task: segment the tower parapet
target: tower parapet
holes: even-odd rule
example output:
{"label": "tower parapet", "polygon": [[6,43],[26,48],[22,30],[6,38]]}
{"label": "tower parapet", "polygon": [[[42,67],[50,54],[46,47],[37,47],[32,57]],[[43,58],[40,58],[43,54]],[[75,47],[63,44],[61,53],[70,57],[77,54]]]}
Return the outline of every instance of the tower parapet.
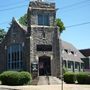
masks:
{"label": "tower parapet", "polygon": [[44,2],[40,1],[42,2],[38,1],[31,1],[29,5],[28,12],[28,16],[31,16],[29,17],[28,18],[29,21],[28,22],[30,21],[30,23],[28,23],[28,27],[29,25],[33,25],[36,26],[34,25],[41,26],[50,26],[54,25],[55,17],[56,19],[56,14],[55,3],[50,3],[46,2],[42,1]]}
{"label": "tower parapet", "polygon": [[35,9],[35,7],[48,8],[55,8],[55,3],[42,2],[43,1],[41,0],[41,2],[38,1],[31,1],[29,5],[29,7],[34,7]]}

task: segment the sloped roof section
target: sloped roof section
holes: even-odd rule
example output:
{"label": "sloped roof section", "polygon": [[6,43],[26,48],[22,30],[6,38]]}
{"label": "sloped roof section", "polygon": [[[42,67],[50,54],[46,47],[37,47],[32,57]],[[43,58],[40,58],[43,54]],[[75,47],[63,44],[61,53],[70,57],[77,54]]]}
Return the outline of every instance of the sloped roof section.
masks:
{"label": "sloped roof section", "polygon": [[80,52],[87,57],[89,57],[90,55],[90,48],[86,49],[81,49]]}
{"label": "sloped roof section", "polygon": [[[27,32],[27,27],[22,25],[13,17],[11,24],[7,33],[3,39],[1,43],[5,42],[5,40],[9,35],[12,30],[14,31],[19,30],[21,30],[25,35]],[[17,26],[21,29],[14,29],[18,27]]]}
{"label": "sloped roof section", "polygon": [[68,50],[69,52],[72,51],[76,54],[74,54],[70,53],[72,54],[65,52],[63,53],[62,51],[62,57],[67,60],[79,62],[84,62],[80,59],[82,58],[86,58],[85,57],[82,53],[78,52],[80,51],[76,49],[72,44],[65,41],[60,42],[62,43],[62,46],[63,50]]}
{"label": "sloped roof section", "polygon": [[64,49],[73,50],[71,51],[76,51],[76,49],[72,44],[65,41],[62,41],[62,46]]}
{"label": "sloped roof section", "polygon": [[23,28],[21,29],[27,32],[27,26],[22,25],[18,22],[20,21],[17,21],[14,17],[12,21],[12,22],[16,22],[20,27],[21,28]]}

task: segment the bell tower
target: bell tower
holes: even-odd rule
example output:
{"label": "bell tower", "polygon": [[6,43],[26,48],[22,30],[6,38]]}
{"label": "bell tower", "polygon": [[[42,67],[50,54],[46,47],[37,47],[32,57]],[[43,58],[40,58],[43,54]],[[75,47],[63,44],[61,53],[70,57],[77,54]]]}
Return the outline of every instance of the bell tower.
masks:
{"label": "bell tower", "polygon": [[28,32],[30,32],[30,64],[37,63],[38,65],[38,69],[37,74],[39,75],[43,74],[42,75],[46,74],[44,75],[48,74],[47,73],[43,71],[47,71],[50,75],[57,76],[60,68],[59,65],[60,67],[59,63],[60,64],[58,60],[59,60],[59,47],[57,49],[57,44],[59,45],[59,40],[58,42],[57,37],[58,35],[56,30],[54,24],[56,17],[56,12],[55,3],[50,3],[46,2],[43,0],[34,0],[30,2],[28,9],[28,14],[27,12],[28,18]]}
{"label": "bell tower", "polygon": [[34,0],[30,2],[28,10],[28,26],[31,26],[29,25],[34,26],[36,25],[39,26],[37,25],[42,26],[50,26],[54,24],[55,19],[56,15],[55,17],[56,14],[55,3],[48,3],[43,1],[45,0],[35,0],[34,2]]}

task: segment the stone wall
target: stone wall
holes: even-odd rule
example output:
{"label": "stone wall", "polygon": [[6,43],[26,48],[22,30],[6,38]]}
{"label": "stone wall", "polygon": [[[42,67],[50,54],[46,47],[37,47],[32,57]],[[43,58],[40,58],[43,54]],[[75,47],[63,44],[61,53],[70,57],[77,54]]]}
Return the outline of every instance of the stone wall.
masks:
{"label": "stone wall", "polygon": [[49,17],[50,26],[54,25],[55,18],[56,14],[55,3],[50,3],[50,4],[42,2],[30,2],[29,8],[28,11],[28,15],[29,13],[28,18],[29,21],[28,22],[30,21],[30,24],[33,25],[38,25],[38,15],[41,14],[47,14],[51,17]]}
{"label": "stone wall", "polygon": [[[14,19],[12,22],[11,28],[10,26],[9,30],[6,35],[1,44],[0,51],[0,67],[1,65],[0,70],[1,72],[7,70],[7,48],[11,45],[17,43],[21,44],[23,48],[23,50],[24,51],[25,51],[25,33],[26,31],[21,28]],[[26,65],[25,64],[25,58],[24,54],[25,56],[24,52],[23,51],[23,53],[23,60],[24,66],[23,68],[24,70]]]}

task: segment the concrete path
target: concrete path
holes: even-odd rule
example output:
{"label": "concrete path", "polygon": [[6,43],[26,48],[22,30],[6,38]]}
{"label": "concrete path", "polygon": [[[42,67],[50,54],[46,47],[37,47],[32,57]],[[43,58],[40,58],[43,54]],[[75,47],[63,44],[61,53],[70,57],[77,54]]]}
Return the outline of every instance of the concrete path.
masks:
{"label": "concrete path", "polygon": [[[36,86],[32,86],[25,88],[23,86],[22,90],[62,90],[61,87],[61,85],[40,85]],[[64,84],[63,90],[90,90],[90,86],[88,85],[73,85],[69,84],[68,86],[68,84]]]}
{"label": "concrete path", "polygon": [[55,77],[51,76],[49,76],[49,81],[50,85],[60,85],[61,84],[61,80]]}
{"label": "concrete path", "polygon": [[48,85],[48,80],[46,76],[39,76],[38,86],[39,85]]}
{"label": "concrete path", "polygon": [[[21,90],[62,90],[61,87],[61,85],[41,85],[37,86],[31,87],[24,89],[24,88]],[[70,85],[64,84],[63,90],[90,90],[90,86],[88,85]]]}
{"label": "concrete path", "polygon": [[[22,86],[18,87],[20,86],[10,86],[4,85],[0,85],[0,90],[21,90]],[[25,87],[26,87],[26,86],[25,85]]]}
{"label": "concrete path", "polygon": [[[61,85],[40,85],[36,86],[32,85],[34,86],[30,85],[28,86],[10,86],[12,87],[8,86],[4,86],[2,89],[1,87],[0,85],[0,90],[62,90],[61,87]],[[63,89],[64,90],[90,90],[90,85],[80,85],[68,84],[64,84]]]}
{"label": "concrete path", "polygon": [[57,78],[52,76],[47,76],[49,77],[45,76],[39,76],[38,86],[39,85],[60,85],[61,84],[61,80]]}

